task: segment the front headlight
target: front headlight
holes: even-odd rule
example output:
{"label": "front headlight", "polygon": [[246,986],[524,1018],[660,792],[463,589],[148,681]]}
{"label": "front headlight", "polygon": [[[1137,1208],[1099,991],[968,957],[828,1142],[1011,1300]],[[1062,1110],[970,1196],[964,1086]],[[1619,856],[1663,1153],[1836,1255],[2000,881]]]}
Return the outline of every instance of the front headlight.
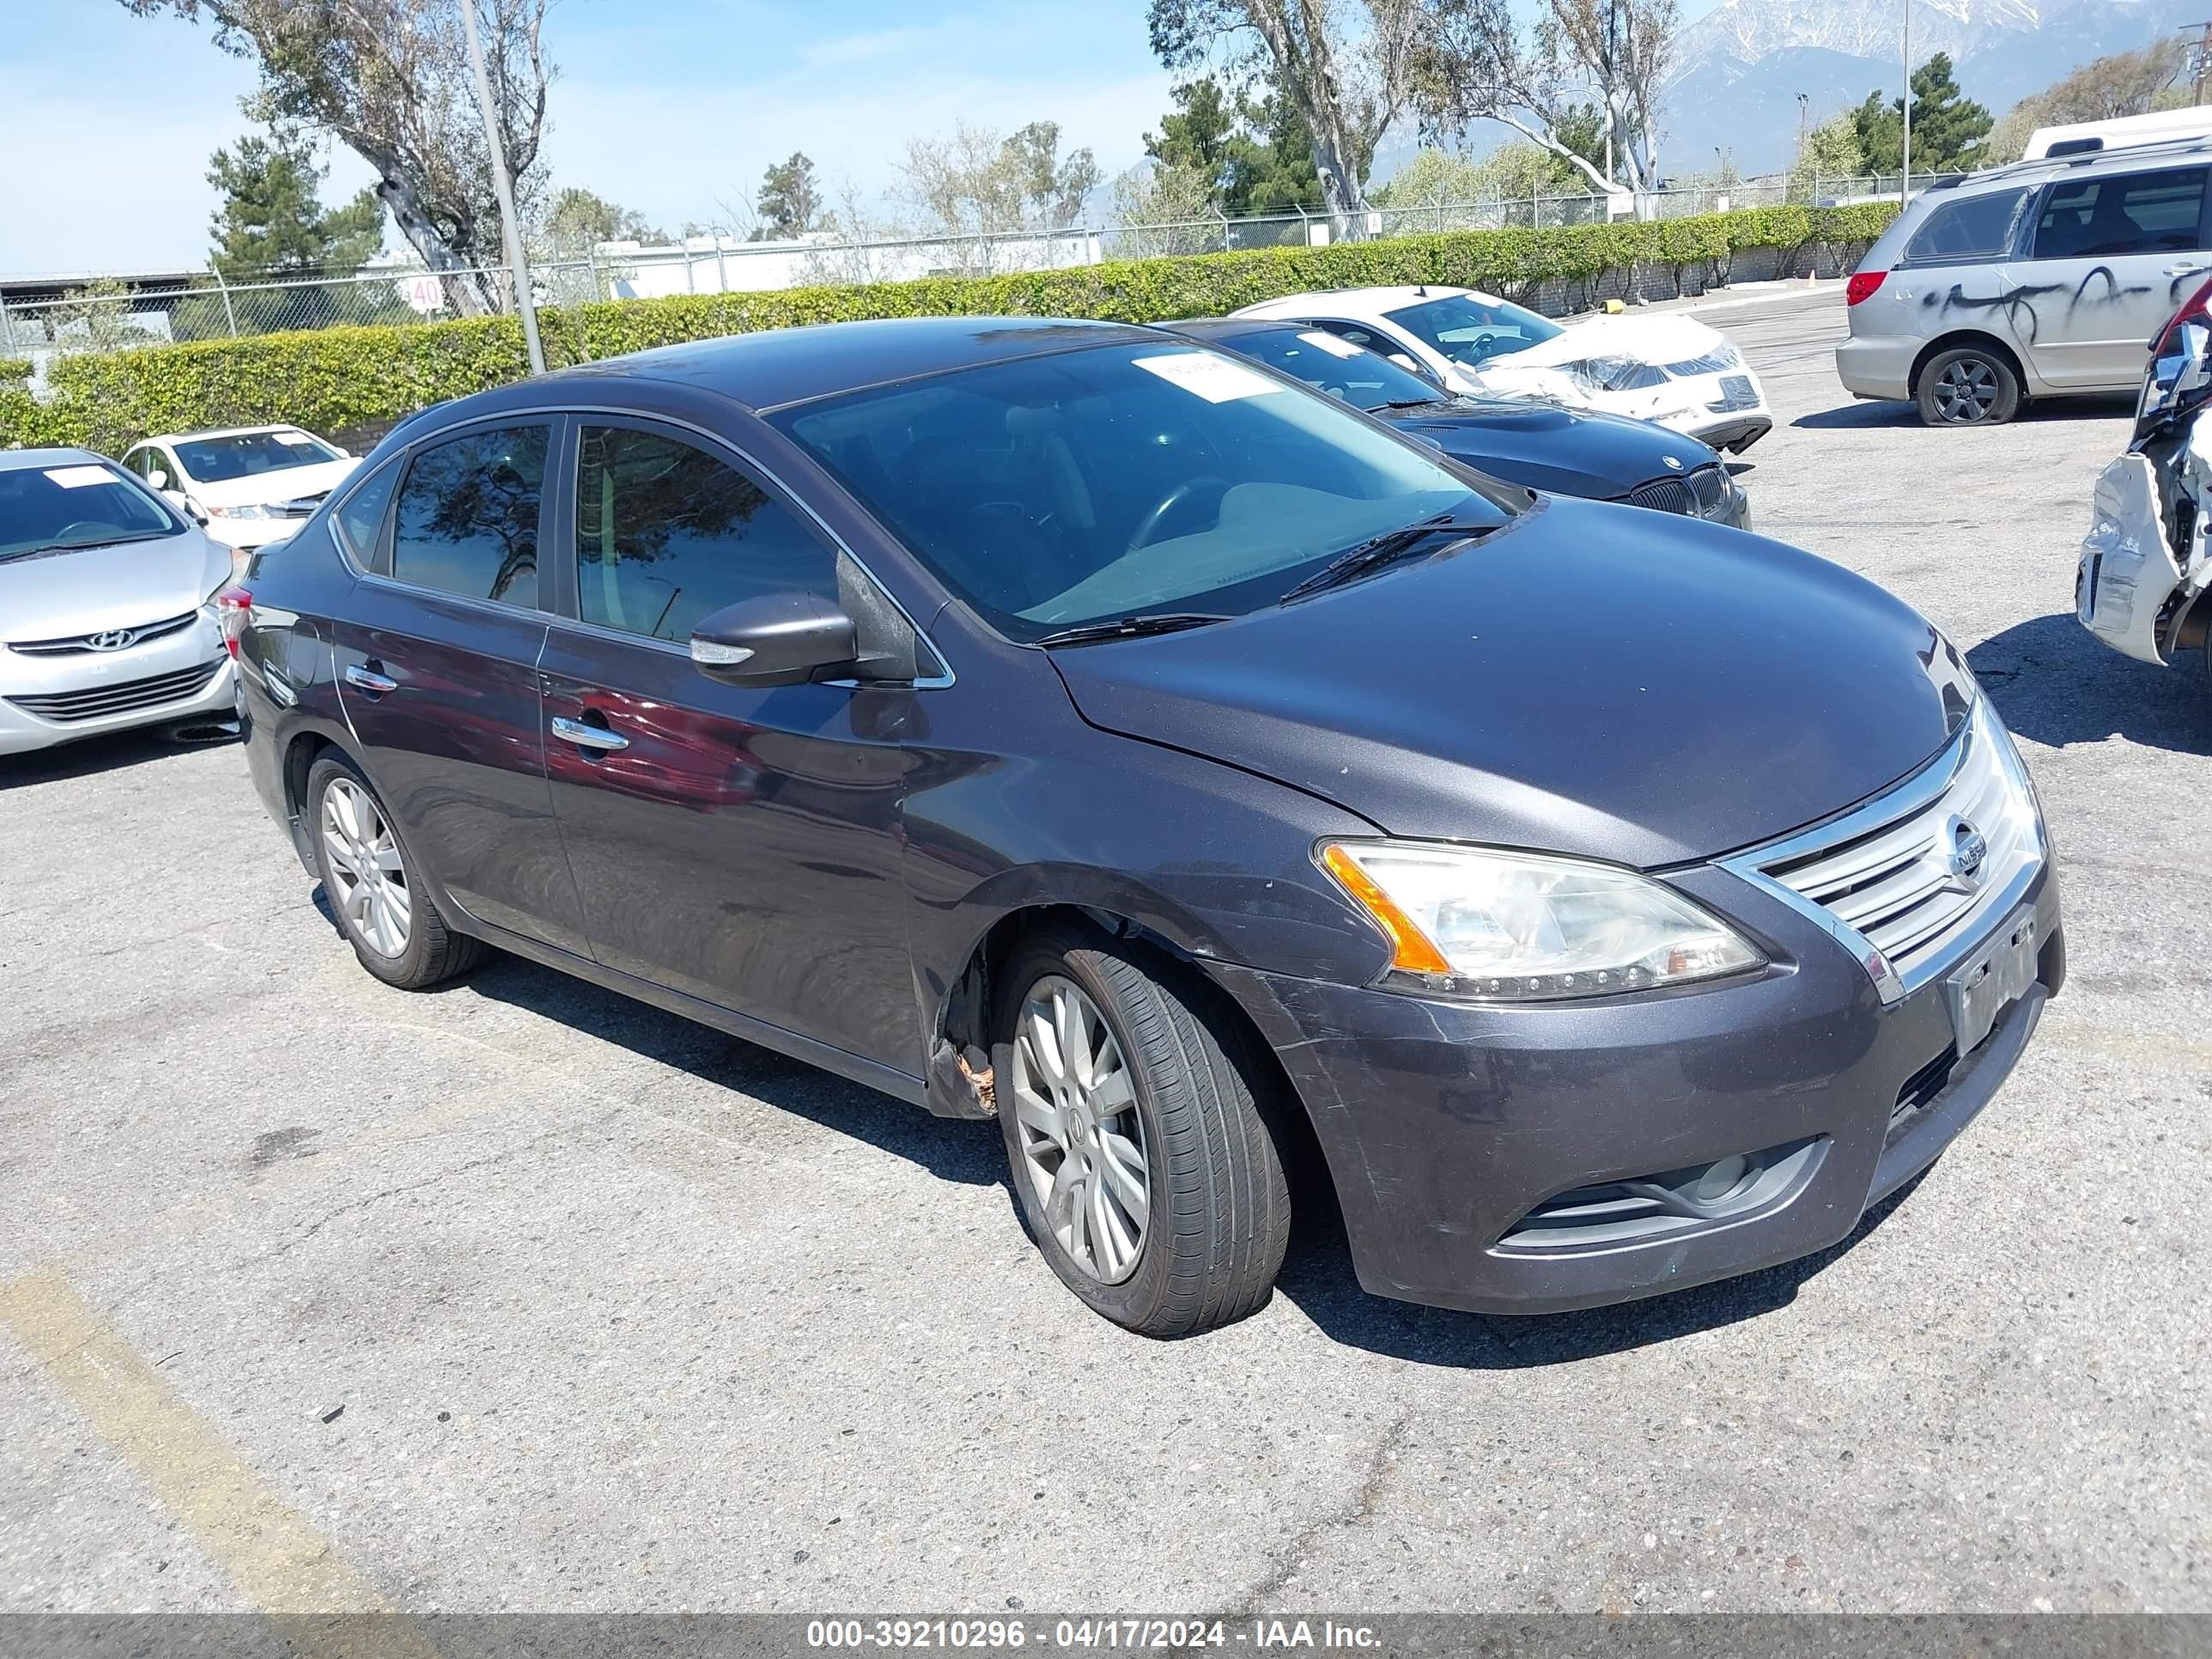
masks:
{"label": "front headlight", "polygon": [[228,507],[217,507],[210,509],[211,515],[219,518],[244,520],[266,520],[276,516],[268,507],[256,503]]}
{"label": "front headlight", "polygon": [[1502,1001],[1543,1000],[1611,994],[1714,978],[1764,966],[1765,958],[1728,926],[1671,889],[1632,872],[1565,858],[1410,842],[1343,842],[1324,844],[1319,860],[1392,941],[1393,958],[1381,984],[1411,993]]}

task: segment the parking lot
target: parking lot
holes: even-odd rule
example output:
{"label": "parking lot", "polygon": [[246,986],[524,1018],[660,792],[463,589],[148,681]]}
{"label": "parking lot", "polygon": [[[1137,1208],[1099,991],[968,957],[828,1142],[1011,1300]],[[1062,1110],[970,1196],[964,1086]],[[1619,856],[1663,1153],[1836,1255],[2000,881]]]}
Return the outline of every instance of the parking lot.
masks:
{"label": "parking lot", "polygon": [[120,738],[0,763],[0,1608],[827,1609],[2212,1610],[2212,1323],[2205,1316],[2212,945],[2200,805],[2212,796],[2212,684],[2118,658],[2071,620],[2071,576],[2093,478],[2128,436],[2124,407],[2057,408],[1990,431],[1926,431],[1903,405],[1853,404],[1833,377],[1843,301],[1832,287],[1701,313],[1747,349],[1779,421],[1745,473],[1759,526],[1886,583],[1948,631],[2023,744],[2058,846],[2072,976],[2011,1085],[1936,1169],[1835,1252],[1747,1279],[1602,1312],[1515,1322],[1369,1298],[1324,1229],[1301,1234],[1270,1306],[1218,1334],[1152,1344],[1085,1314],[1020,1234],[994,1125],[944,1121],[766,1052],[512,959],[427,996],[388,991],[358,969],[250,787],[240,750]]}

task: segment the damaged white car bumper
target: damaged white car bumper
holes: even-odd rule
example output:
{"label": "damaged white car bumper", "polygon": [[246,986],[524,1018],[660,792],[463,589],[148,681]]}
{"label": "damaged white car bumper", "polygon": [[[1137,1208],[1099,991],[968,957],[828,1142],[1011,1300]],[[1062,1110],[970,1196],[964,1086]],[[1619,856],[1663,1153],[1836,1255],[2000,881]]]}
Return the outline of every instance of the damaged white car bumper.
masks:
{"label": "damaged white car bumper", "polygon": [[2177,457],[2179,488],[2197,509],[2189,515],[2187,544],[2178,552],[2169,543],[2154,465],[2148,456],[2132,451],[2112,462],[2100,474],[2093,494],[2092,527],[2082,545],[2075,585],[2076,618],[2097,637],[2128,656],[2159,665],[2168,661],[2179,624],[2206,582],[2209,573],[2205,535],[2212,498],[2212,441],[2200,425]]}

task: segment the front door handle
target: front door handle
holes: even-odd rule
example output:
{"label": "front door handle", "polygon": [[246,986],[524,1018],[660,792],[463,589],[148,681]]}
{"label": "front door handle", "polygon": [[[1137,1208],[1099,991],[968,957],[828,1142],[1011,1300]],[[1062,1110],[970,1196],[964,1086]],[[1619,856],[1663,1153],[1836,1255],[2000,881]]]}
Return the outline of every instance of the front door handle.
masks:
{"label": "front door handle", "polygon": [[343,672],[347,682],[364,690],[379,694],[386,693],[398,690],[398,684],[396,679],[358,664],[347,665]]}
{"label": "front door handle", "polygon": [[551,721],[551,730],[556,737],[587,749],[604,751],[617,750],[628,747],[629,739],[603,726],[556,715]]}

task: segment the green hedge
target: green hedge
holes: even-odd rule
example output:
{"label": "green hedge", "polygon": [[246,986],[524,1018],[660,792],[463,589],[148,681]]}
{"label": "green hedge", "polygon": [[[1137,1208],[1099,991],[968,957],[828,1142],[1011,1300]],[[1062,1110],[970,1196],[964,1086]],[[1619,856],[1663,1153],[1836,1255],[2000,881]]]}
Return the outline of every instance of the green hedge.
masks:
{"label": "green hedge", "polygon": [[[1306,290],[1417,282],[1525,294],[1550,281],[1586,286],[1612,274],[1672,269],[1677,282],[1707,280],[1743,249],[1856,248],[1873,240],[1895,210],[1881,204],[1837,208],[1771,207],[1662,222],[1440,233],[1344,244],[1150,258],[1042,271],[606,302],[540,312],[548,364],[560,366],[678,342],[818,322],[928,314],[1028,314],[1147,322],[1225,313],[1263,300]],[[113,454],[149,433],[284,419],[325,432],[381,427],[425,405],[522,379],[527,366],[518,323],[507,317],[441,323],[344,327],[63,356],[50,369],[52,401],[42,407],[0,378],[0,444],[76,441]]]}

